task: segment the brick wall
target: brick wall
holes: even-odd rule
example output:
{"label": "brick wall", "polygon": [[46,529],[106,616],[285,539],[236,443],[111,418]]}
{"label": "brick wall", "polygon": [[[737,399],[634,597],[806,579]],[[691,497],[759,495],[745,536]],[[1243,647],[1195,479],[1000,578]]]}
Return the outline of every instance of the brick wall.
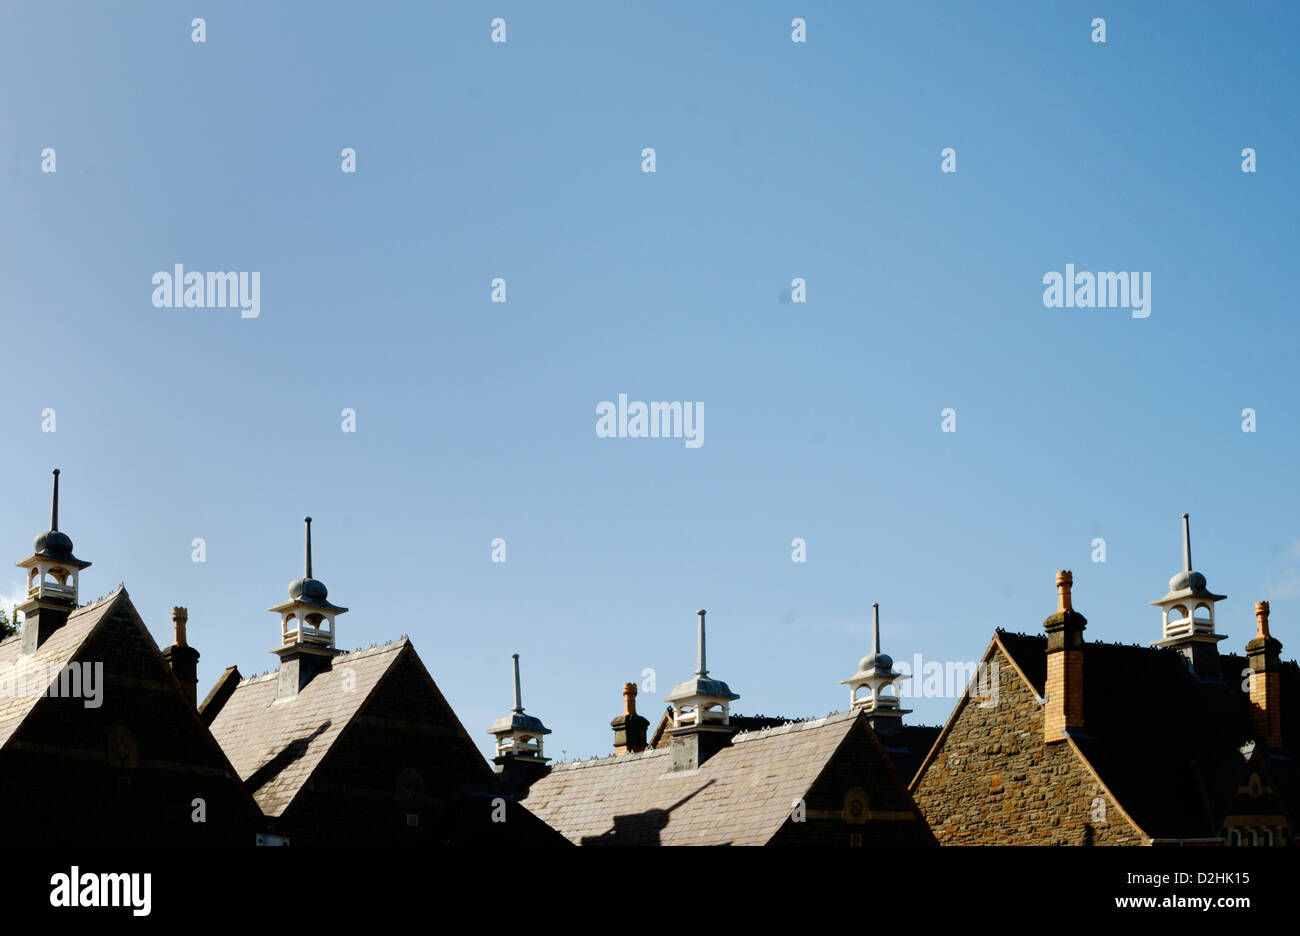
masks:
{"label": "brick wall", "polygon": [[1048,701],[1044,709],[1045,729],[1047,742],[1065,740],[1067,727],[1081,727],[1083,723],[1083,650],[1065,650],[1047,654],[1046,664],[1046,692]]}

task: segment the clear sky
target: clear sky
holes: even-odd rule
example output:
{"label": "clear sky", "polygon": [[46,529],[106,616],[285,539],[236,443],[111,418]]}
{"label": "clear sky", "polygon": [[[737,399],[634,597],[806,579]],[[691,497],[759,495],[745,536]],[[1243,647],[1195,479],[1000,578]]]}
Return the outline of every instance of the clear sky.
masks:
{"label": "clear sky", "polygon": [[[870,603],[880,602],[884,648],[899,660],[977,660],[997,627],[1036,634],[1055,607],[1054,571],[1070,567],[1089,639],[1145,644],[1159,637],[1158,599],[1181,564],[1180,513],[1191,512],[1194,565],[1221,594],[1219,629],[1237,652],[1253,634],[1252,601],[1268,598],[1286,659],[1300,650],[1300,397],[1297,380],[1297,4],[947,3],[226,4],[204,3],[8,3],[0,14],[0,344],[8,377],[0,411],[0,554],[19,561],[48,522],[49,469],[63,469],[62,524],[84,560],[83,601],[125,584],[161,646],[171,642],[169,607],[187,605],[203,695],[224,667],[267,671],[287,584],[301,573],[302,516],[315,517],[315,572],[341,606],[340,645],[367,646],[406,634],[476,741],[510,705],[510,653],[522,654],[524,706],[553,729],[546,752],[569,758],[609,752],[622,682],[656,673],[641,710],[656,719],[665,694],[694,671],[695,609],[709,609],[709,670],[738,693],[737,714],[822,715],[846,706],[845,679],[869,648]],[[704,441],[597,437],[595,406],[619,397],[704,403]],[[1066,268],[1151,273],[1150,317],[1114,308],[1045,308],[1043,275]],[[154,272],[258,271],[261,312],[153,306]],[[915,699],[910,720],[941,724],[955,699]],[[191,42],[191,17],[206,18],[206,43]],[[791,42],[792,18],[807,20],[807,43]],[[491,302],[492,278],[506,278],[507,302]],[[490,42],[495,16],[507,19],[507,42]],[[940,172],[943,147],[956,149],[956,173]],[[342,148],[355,147],[357,172],[341,172]],[[1257,173],[1241,172],[1243,148],[1257,150]],[[806,303],[790,302],[793,278],[806,279]],[[656,149],[656,172],[641,172],[643,148]],[[41,172],[44,147],[56,150],[56,173]],[[1106,43],[1090,40],[1096,16],[1106,18]],[[1242,409],[1256,410],[1257,432],[1242,432]],[[807,562],[790,561],[795,537],[806,540]],[[940,430],[943,409],[956,410],[956,433]],[[192,539],[206,540],[206,563],[192,562]],[[16,595],[22,574],[12,568],[0,585]],[[495,537],[506,539],[506,563],[491,561]]]}

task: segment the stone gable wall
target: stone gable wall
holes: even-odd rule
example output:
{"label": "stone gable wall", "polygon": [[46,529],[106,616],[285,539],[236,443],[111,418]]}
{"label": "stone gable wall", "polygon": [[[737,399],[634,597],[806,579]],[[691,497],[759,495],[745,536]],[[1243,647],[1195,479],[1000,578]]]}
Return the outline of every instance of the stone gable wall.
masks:
{"label": "stone gable wall", "polygon": [[968,700],[939,750],[914,789],[914,797],[940,844],[1095,845],[1136,845],[1146,843],[1102,789],[1068,742],[1044,744],[1044,708],[999,648],[994,650],[1000,688],[995,705],[982,706],[978,699]]}

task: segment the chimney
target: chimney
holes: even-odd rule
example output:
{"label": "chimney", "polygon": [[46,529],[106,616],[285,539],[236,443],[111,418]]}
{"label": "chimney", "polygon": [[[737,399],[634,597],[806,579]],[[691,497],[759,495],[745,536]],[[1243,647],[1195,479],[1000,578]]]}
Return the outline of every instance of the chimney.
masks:
{"label": "chimney", "polygon": [[1058,611],[1043,622],[1047,635],[1046,664],[1045,743],[1061,742],[1071,733],[1083,729],[1083,633],[1087,620],[1072,608],[1072,572],[1065,570],[1057,573]]}
{"label": "chimney", "polygon": [[616,755],[641,752],[647,747],[647,732],[649,721],[636,712],[636,704],[637,686],[629,681],[623,685],[624,713],[611,721],[615,734],[614,748]]}
{"label": "chimney", "polygon": [[197,665],[200,655],[198,651],[188,645],[186,639],[187,609],[183,607],[172,607],[172,617],[174,628],[174,644],[162,650],[162,655],[180,683],[191,705],[197,707]]}
{"label": "chimney", "polygon": [[1280,651],[1283,645],[1269,634],[1269,602],[1256,602],[1257,636],[1246,645],[1250,671],[1250,686],[1251,722],[1258,742],[1270,749],[1282,748],[1281,700],[1280,695]]}

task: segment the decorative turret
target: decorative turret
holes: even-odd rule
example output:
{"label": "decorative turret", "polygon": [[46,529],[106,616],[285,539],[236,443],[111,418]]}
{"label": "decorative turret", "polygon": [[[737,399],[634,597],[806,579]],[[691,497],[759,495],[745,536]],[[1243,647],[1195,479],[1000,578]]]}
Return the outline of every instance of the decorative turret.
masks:
{"label": "decorative turret", "polygon": [[518,652],[512,655],[514,686],[514,705],[511,712],[495,721],[489,731],[495,738],[496,755],[493,761],[505,787],[519,799],[524,799],[530,784],[547,772],[547,758],[543,756],[543,737],[551,733],[536,716],[525,715],[521,700],[521,688]]}
{"label": "decorative turret", "polygon": [[706,646],[705,609],[698,612],[697,669],[694,677],[677,685],[665,699],[672,707],[672,724],[668,731],[673,757],[673,769],[694,769],[728,743],[734,731],[729,722],[729,707],[731,702],[739,698],[723,681],[709,678],[706,663]]}
{"label": "decorative turret", "polygon": [[1225,637],[1214,632],[1215,604],[1227,596],[1212,593],[1207,588],[1205,575],[1192,570],[1189,517],[1185,512],[1182,516],[1183,526],[1183,570],[1170,578],[1168,595],[1150,603],[1162,609],[1163,637],[1152,646],[1172,648],[1183,655],[1190,670],[1197,676],[1207,679],[1221,679],[1217,642]]}
{"label": "decorative turret", "polygon": [[17,608],[25,615],[21,653],[26,654],[35,652],[50,634],[66,623],[69,613],[77,607],[79,590],[79,572],[92,564],[73,556],[73,543],[70,537],[58,529],[59,469],[54,469],[50,529],[36,537],[33,555],[15,564],[27,570],[27,600]]}
{"label": "decorative turret", "polygon": [[339,652],[335,647],[335,617],[348,611],[327,601],[328,591],[324,583],[313,577],[312,562],[311,517],[305,517],[304,575],[290,584],[288,601],[268,609],[281,615],[281,645],[271,651],[280,657],[278,698],[294,697],[318,673],[329,667],[331,658]]}
{"label": "decorative turret", "polygon": [[[874,731],[882,737],[896,735],[902,732],[902,716],[911,712],[901,708],[896,685],[910,676],[894,671],[892,658],[880,651],[879,605],[873,602],[873,637],[871,654],[861,659],[858,672],[840,683],[850,687],[850,707],[860,709],[866,713]],[[859,692],[864,689],[868,690],[866,697],[860,697]]]}

